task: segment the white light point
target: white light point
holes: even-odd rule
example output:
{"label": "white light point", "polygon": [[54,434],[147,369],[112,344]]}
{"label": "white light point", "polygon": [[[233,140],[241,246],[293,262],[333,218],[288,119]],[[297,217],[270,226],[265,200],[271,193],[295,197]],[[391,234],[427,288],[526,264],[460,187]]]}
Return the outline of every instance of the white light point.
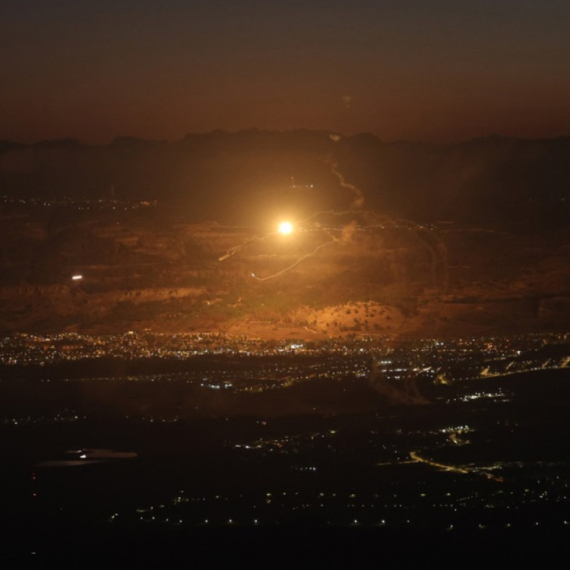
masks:
{"label": "white light point", "polygon": [[293,227],[292,223],[291,223],[287,221],[284,221],[279,224],[278,229],[278,233],[279,233],[283,235],[288,235],[292,233],[294,228]]}

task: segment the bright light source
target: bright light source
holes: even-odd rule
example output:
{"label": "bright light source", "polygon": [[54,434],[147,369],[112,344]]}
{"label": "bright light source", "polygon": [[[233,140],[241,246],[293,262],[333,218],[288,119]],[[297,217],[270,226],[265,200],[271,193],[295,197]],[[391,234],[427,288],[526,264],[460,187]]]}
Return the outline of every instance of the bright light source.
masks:
{"label": "bright light source", "polygon": [[83,276],[81,275],[73,275],[72,278],[72,280],[77,281],[83,279]]}
{"label": "bright light source", "polygon": [[281,222],[278,228],[278,232],[282,234],[283,235],[287,235],[292,233],[293,229],[293,225],[289,222],[287,221],[283,221],[285,222]]}

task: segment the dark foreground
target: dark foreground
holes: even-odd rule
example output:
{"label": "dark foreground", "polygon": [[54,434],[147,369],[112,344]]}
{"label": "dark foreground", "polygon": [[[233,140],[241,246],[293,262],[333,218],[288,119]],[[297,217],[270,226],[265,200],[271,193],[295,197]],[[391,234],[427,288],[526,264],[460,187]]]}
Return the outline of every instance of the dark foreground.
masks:
{"label": "dark foreground", "polygon": [[61,535],[60,530],[45,533],[40,541],[31,542],[8,533],[4,535],[3,560],[11,567],[42,567],[52,563],[91,568],[159,567],[165,564],[188,567],[216,567],[249,564],[255,567],[323,566],[342,567],[364,564],[380,567],[386,565],[404,568],[419,565],[470,568],[528,567],[529,563],[551,568],[567,568],[564,558],[568,542],[568,534],[543,531],[519,532],[493,531],[487,533],[465,532],[451,535],[435,532],[402,532],[386,530],[285,526],[257,529],[250,528],[179,531],[112,532],[108,530],[91,533],[74,530]]}
{"label": "dark foreground", "polygon": [[450,562],[459,567],[514,566],[531,561],[555,568],[570,536],[570,454],[569,449],[570,375],[567,369],[533,371],[440,384],[427,376],[406,387],[393,379],[387,388],[372,376],[367,358],[264,358],[229,361],[219,357],[144,374],[128,363],[115,362],[104,377],[94,364],[4,370],[0,385],[0,442],[1,558],[16,567],[54,562],[91,567],[153,567],[167,563],[201,566],[244,563],[267,567],[300,564],[347,566],[362,563],[435,566]]}

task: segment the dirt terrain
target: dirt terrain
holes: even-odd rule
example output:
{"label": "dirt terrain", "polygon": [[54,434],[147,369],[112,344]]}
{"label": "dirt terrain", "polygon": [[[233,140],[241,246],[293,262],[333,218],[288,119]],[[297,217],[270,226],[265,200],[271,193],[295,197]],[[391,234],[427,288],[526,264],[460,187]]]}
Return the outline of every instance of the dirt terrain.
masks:
{"label": "dirt terrain", "polygon": [[258,337],[322,339],[342,335],[390,335],[419,336],[476,335],[565,328],[570,321],[570,232],[561,230],[524,235],[448,223],[421,226],[407,224],[367,227],[356,212],[329,224],[307,223],[289,236],[254,228],[228,227],[216,223],[186,224],[157,210],[108,213],[47,212],[38,208],[0,211],[0,329],[2,333],[71,331],[105,333],[148,329],[163,333],[218,330]]}

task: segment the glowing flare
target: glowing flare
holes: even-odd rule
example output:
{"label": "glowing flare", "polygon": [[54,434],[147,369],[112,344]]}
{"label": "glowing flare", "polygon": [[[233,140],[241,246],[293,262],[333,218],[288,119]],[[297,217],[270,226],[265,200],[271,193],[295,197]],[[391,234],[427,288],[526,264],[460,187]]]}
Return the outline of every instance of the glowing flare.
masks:
{"label": "glowing flare", "polygon": [[283,235],[286,235],[291,234],[293,230],[293,225],[289,222],[285,221],[281,223],[280,224],[277,231]]}

